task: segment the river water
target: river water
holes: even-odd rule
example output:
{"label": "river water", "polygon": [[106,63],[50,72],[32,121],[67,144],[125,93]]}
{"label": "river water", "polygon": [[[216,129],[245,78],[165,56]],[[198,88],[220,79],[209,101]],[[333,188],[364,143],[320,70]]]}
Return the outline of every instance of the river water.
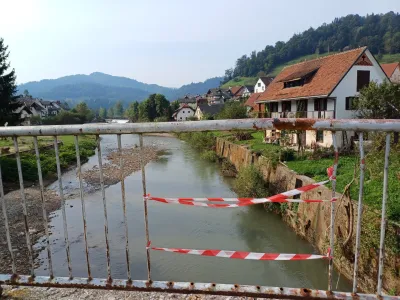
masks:
{"label": "river water", "polygon": [[[265,211],[262,206],[227,209],[222,209],[169,205],[150,201],[148,206],[150,238],[155,247],[167,247],[201,249],[217,249],[277,253],[318,253],[311,245],[296,235],[277,215]],[[262,261],[240,260],[151,251],[152,280],[156,280],[231,283],[273,286],[300,287],[319,289],[327,289],[328,262],[324,260],[296,261]],[[235,193],[231,190],[231,181],[221,175],[216,165],[200,159],[198,154],[184,142],[172,137],[144,136],[144,144],[155,144],[169,150],[168,154],[146,165],[147,192],[155,196],[184,197],[236,197]],[[125,179],[128,216],[131,269],[133,279],[147,280],[142,189],[140,172],[135,172]],[[85,194],[90,262],[93,277],[107,278],[103,205],[100,191]],[[110,239],[111,269],[113,278],[126,278],[125,241],[120,184],[106,187]],[[82,277],[87,276],[80,197],[66,201],[66,207],[73,276]],[[51,225],[52,234],[51,238],[54,271],[56,276],[68,276],[61,212],[57,211],[52,214]],[[116,136],[102,136],[102,150],[105,155],[116,146]],[[37,270],[37,275],[48,275],[46,250],[42,250],[39,256],[40,266]],[[69,188],[78,186],[74,170],[63,174],[63,184]],[[122,135],[123,146],[139,144],[137,135]],[[344,291],[351,291],[350,283],[341,276],[337,289]],[[96,154],[82,168],[89,169],[98,164]],[[333,278],[337,283],[337,273]],[[42,241],[35,246],[44,245]]]}

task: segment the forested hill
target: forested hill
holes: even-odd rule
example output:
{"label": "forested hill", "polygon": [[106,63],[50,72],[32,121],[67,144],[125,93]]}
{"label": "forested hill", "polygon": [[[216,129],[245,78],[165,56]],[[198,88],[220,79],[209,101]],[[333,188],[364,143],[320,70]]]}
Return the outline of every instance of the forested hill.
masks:
{"label": "forested hill", "polygon": [[115,76],[98,72],[87,75],[80,74],[67,76],[54,79],[47,79],[39,81],[22,84],[18,86],[18,93],[22,93],[25,89],[34,97],[52,100],[63,100],[68,102],[72,106],[84,100],[91,108],[103,107],[107,108],[114,105],[116,100],[121,100],[126,106],[133,101],[141,101],[147,98],[151,94],[158,93],[163,94],[171,101],[189,94],[193,95],[206,93],[208,89],[213,88],[219,85],[223,78],[221,77],[210,78],[203,82],[187,84],[179,88],[170,88],[161,86],[154,84],[146,84],[130,78]]}
{"label": "forested hill", "polygon": [[365,16],[353,15],[337,18],[331,24],[324,24],[316,29],[311,28],[299,34],[296,34],[286,42],[279,41],[273,46],[269,45],[263,50],[259,52],[253,51],[250,56],[244,55],[237,60],[234,68],[225,71],[225,77],[224,82],[239,76],[256,76],[258,72],[263,71],[267,74],[279,65],[302,56],[318,53],[336,52],[367,45],[371,52],[379,57],[380,55],[387,54],[400,53],[400,14],[391,12],[385,14],[379,15],[374,14]]}

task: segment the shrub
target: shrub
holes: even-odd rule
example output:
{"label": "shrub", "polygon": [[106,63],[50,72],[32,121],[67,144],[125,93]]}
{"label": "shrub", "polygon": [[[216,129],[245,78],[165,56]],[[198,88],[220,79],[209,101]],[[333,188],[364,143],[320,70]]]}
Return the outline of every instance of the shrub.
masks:
{"label": "shrub", "polygon": [[204,151],[201,155],[201,158],[207,160],[211,161],[212,162],[217,162],[218,160],[218,156],[215,151],[211,150],[206,150],[208,151]]}
{"label": "shrub", "polygon": [[266,183],[263,178],[262,174],[256,166],[250,164],[250,166],[243,168],[239,171],[238,176],[234,183],[234,189],[236,193],[237,193],[239,197],[255,197],[259,198],[268,196],[268,191]]}

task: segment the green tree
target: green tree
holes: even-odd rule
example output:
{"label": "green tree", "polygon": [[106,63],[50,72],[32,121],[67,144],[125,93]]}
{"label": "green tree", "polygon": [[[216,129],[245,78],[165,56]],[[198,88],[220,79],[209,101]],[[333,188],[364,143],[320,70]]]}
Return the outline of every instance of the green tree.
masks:
{"label": "green tree", "polygon": [[118,101],[115,103],[114,110],[114,116],[117,117],[122,117],[123,115],[123,106],[122,101]]}
{"label": "green tree", "polygon": [[19,106],[15,101],[16,98],[15,95],[17,87],[16,82],[15,69],[9,70],[10,65],[7,61],[9,55],[8,48],[4,43],[4,39],[0,38],[0,126],[4,126],[6,122],[11,125],[18,123],[19,116],[12,112]]}
{"label": "green tree", "polygon": [[155,99],[156,112],[156,116],[157,118],[162,117],[168,118],[169,119],[171,115],[170,102],[166,99],[164,95],[160,94],[156,94]]}
{"label": "green tree", "polygon": [[224,106],[221,111],[217,114],[216,119],[240,119],[247,118],[247,110],[245,106],[242,103],[238,102],[229,102],[224,105]]}
{"label": "green tree", "polygon": [[99,109],[99,117],[103,119],[106,119],[107,117],[107,112],[105,108],[101,107]]}
{"label": "green tree", "polygon": [[24,97],[32,97],[29,93],[29,92],[26,88],[23,93]]}
{"label": "green tree", "polygon": [[107,111],[107,117],[109,118],[113,118],[114,116],[114,108],[113,107],[109,107],[109,109]]}
{"label": "green tree", "polygon": [[171,102],[170,103],[170,107],[172,112],[173,112],[178,109],[180,105],[178,101],[176,100]]}
{"label": "green tree", "polygon": [[131,121],[129,122],[137,122],[139,119],[139,103],[136,101],[132,102],[131,102],[129,106],[126,110],[125,112],[125,116]]}
{"label": "green tree", "polygon": [[89,108],[85,102],[80,102],[80,103],[76,105],[75,110],[79,117],[81,119],[83,123],[89,121],[93,119],[93,113]]}

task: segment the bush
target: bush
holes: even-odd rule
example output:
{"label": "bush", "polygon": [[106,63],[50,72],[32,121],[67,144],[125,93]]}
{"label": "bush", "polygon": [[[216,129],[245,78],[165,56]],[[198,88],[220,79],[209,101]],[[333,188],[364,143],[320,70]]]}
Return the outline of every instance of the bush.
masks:
{"label": "bush", "polygon": [[237,173],[236,167],[228,160],[224,158],[222,161],[221,168],[222,173],[224,176],[231,177],[236,177]]}
{"label": "bush", "polygon": [[223,107],[221,111],[217,114],[216,119],[242,119],[247,118],[247,108],[239,102],[227,102]]}
{"label": "bush", "polygon": [[215,151],[211,150],[207,150],[202,153],[200,157],[203,159],[213,162],[217,162],[218,160],[218,156]]}
{"label": "bush", "polygon": [[243,168],[239,171],[238,176],[234,183],[234,189],[236,193],[237,193],[239,197],[254,197],[259,198],[268,196],[268,189],[266,184],[261,173],[257,167],[251,164],[250,166]]}
{"label": "bush", "polygon": [[253,137],[251,133],[249,132],[238,132],[234,133],[234,135],[237,141],[242,141],[249,140],[253,139]]}

